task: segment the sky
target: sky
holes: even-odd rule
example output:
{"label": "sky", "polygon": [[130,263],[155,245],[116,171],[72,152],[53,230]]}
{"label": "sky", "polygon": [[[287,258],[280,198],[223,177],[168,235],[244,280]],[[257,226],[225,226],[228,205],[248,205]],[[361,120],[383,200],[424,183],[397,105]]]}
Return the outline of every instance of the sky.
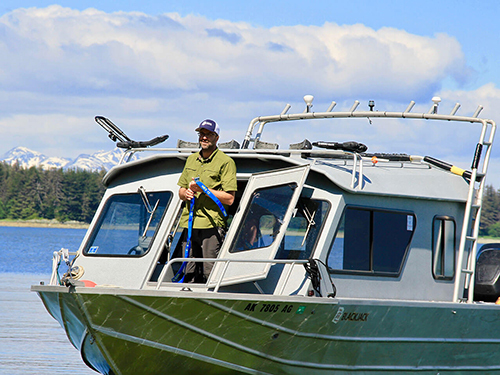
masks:
{"label": "sky", "polygon": [[[493,0],[396,1],[392,0],[248,1],[94,1],[1,0],[0,8],[0,156],[20,145],[50,156],[74,158],[81,154],[113,149],[114,145],[94,120],[95,115],[107,116],[135,140],[146,140],[164,134],[171,136],[162,146],[174,148],[178,139],[196,141],[195,127],[205,118],[214,118],[221,127],[220,141],[236,140],[241,143],[250,120],[258,116],[279,114],[288,102],[292,107],[288,113],[302,112],[305,105],[302,99],[305,94],[315,95],[313,111],[323,112],[333,100],[337,102],[336,110],[348,110],[356,99],[360,101],[360,110],[367,109],[368,100],[375,100],[376,110],[403,111],[413,99],[417,104],[412,112],[428,112],[434,96],[442,97],[439,112],[449,113],[457,102],[461,104],[459,115],[471,116],[479,105],[485,106],[480,116],[500,122],[500,24],[500,2]],[[282,123],[266,127],[261,140],[279,143],[281,148],[304,139],[342,142],[354,140],[367,144],[369,152],[403,153],[434,156],[468,170],[479,134],[477,125],[450,125],[431,122],[410,125],[376,120],[345,125],[321,121],[313,123]],[[500,189],[500,152],[493,148],[488,183]]]}

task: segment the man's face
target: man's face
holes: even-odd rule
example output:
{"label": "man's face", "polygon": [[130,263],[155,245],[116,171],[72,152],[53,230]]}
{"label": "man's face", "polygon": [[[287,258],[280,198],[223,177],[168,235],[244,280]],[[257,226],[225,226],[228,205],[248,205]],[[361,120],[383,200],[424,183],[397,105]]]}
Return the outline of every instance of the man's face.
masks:
{"label": "man's face", "polygon": [[211,151],[215,150],[218,138],[217,134],[204,129],[202,129],[198,132],[199,136],[199,140],[202,150]]}

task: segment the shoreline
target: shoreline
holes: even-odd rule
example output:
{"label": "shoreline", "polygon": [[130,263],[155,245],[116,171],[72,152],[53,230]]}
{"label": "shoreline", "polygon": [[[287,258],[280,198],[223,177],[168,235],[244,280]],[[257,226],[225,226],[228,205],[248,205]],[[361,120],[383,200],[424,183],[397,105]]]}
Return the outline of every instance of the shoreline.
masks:
{"label": "shoreline", "polygon": [[[37,220],[0,220],[0,227],[20,227],[43,228],[50,228],[73,229],[88,229],[90,224],[83,223],[79,222],[70,221],[65,223],[52,220],[47,220],[39,219]],[[478,237],[478,244],[500,243],[500,237],[498,238]]]}
{"label": "shoreline", "polygon": [[56,221],[48,220],[0,220],[0,227],[20,227],[43,228],[48,228],[83,229],[88,229],[89,224],[76,222],[67,222],[65,223]]}

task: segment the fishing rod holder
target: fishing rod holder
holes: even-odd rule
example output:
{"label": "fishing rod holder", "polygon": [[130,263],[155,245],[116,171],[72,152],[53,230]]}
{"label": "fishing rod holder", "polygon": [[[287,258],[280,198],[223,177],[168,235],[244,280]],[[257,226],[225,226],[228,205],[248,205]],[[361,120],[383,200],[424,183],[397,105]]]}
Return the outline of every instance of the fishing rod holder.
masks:
{"label": "fishing rod holder", "polygon": [[117,142],[116,145],[119,148],[128,149],[147,148],[161,143],[168,139],[170,135],[165,135],[159,136],[147,141],[136,141],[131,139],[116,125],[112,121],[105,117],[101,116],[96,116],[95,120],[102,128],[108,132],[108,136],[113,142]]}

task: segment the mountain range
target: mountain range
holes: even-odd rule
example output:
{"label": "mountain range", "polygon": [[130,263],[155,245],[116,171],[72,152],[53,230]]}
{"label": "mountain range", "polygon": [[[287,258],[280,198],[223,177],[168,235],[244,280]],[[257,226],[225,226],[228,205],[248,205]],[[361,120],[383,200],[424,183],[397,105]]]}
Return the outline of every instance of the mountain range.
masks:
{"label": "mountain range", "polygon": [[93,154],[81,154],[75,160],[62,157],[49,157],[39,152],[31,150],[25,147],[20,146],[12,149],[0,158],[0,162],[4,162],[12,165],[18,163],[18,165],[24,168],[36,167],[40,167],[44,169],[61,168],[65,170],[70,169],[76,169],[92,171],[98,171],[102,169],[108,170],[118,164],[123,154],[123,150],[116,148],[110,151],[99,151]]}

